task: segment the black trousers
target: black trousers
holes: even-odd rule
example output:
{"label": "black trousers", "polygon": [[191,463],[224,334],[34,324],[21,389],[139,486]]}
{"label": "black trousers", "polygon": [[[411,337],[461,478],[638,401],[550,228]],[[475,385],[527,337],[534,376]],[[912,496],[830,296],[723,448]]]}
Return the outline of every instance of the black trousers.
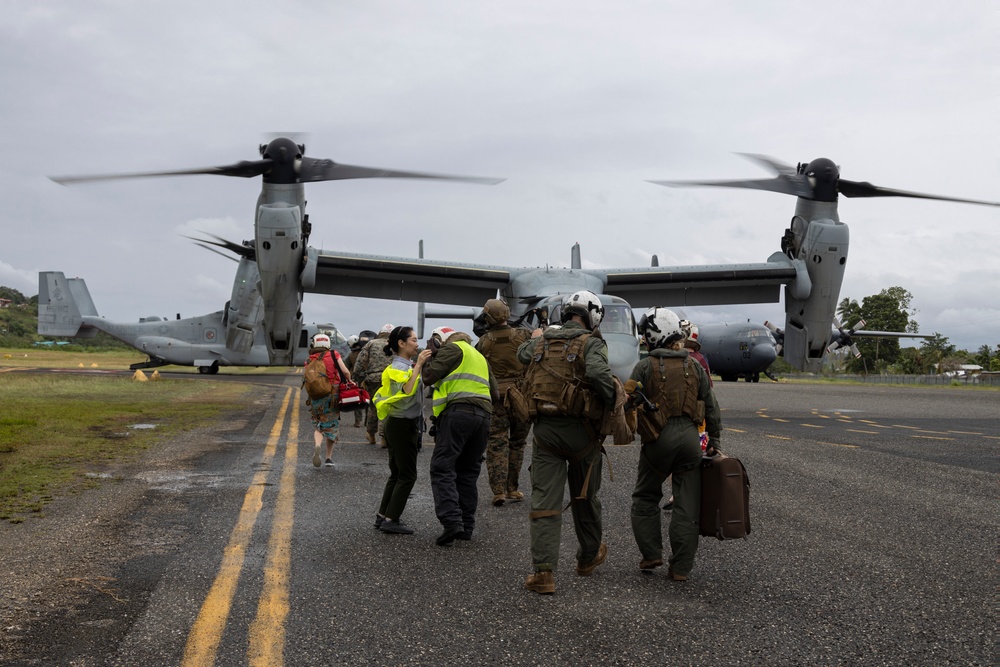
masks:
{"label": "black trousers", "polygon": [[436,516],[445,528],[461,528],[469,534],[474,530],[478,496],[477,484],[489,435],[490,414],[487,410],[466,404],[457,404],[446,408],[437,420],[435,443],[430,465],[430,475]]}

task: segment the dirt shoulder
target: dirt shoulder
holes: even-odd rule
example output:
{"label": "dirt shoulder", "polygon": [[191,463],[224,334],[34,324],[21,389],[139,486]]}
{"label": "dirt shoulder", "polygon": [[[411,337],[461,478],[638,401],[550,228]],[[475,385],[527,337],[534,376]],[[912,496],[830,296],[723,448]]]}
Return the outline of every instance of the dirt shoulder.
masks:
{"label": "dirt shoulder", "polygon": [[36,633],[54,615],[72,615],[77,609],[90,604],[108,604],[119,613],[132,613],[143,601],[130,599],[119,590],[115,577],[119,566],[142,550],[155,550],[154,543],[136,544],[123,528],[143,501],[151,479],[156,473],[188,468],[190,462],[216,447],[220,437],[254,427],[272,401],[277,386],[255,385],[248,390],[244,409],[153,445],[136,460],[111,464],[102,469],[100,487],[57,498],[47,505],[42,518],[32,518],[20,524],[0,523],[0,664],[38,654],[38,643],[46,641]]}

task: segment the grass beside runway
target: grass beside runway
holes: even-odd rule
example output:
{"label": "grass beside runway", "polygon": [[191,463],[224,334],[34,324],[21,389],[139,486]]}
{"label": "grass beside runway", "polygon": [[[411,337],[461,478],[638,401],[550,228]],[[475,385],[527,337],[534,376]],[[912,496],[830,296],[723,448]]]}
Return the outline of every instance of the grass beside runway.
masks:
{"label": "grass beside runway", "polygon": [[[129,365],[146,361],[147,356],[135,350],[118,350],[88,351],[82,348],[70,346],[63,348],[42,347],[34,348],[0,348],[0,372],[28,368],[51,368],[129,371]],[[276,367],[220,367],[219,374],[285,374],[297,369],[281,366]],[[199,373],[197,368],[188,366],[166,365],[158,368],[164,372]],[[144,373],[149,374],[156,369],[147,369]]]}
{"label": "grass beside runway", "polygon": [[41,517],[46,503],[56,496],[75,492],[99,484],[109,463],[133,457],[154,443],[180,431],[189,430],[229,412],[243,407],[248,387],[242,383],[172,381],[138,382],[126,377],[77,375],[7,373],[0,376],[0,484],[0,519],[18,523],[31,516]]}

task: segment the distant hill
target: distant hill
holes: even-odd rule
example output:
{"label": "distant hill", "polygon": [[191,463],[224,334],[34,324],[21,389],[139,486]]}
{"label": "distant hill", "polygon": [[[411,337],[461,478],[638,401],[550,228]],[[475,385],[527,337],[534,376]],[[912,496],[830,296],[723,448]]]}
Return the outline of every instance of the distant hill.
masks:
{"label": "distant hill", "polygon": [[15,289],[0,285],[0,299],[9,300],[9,305],[3,300],[4,307],[0,307],[0,348],[26,348],[33,347],[35,342],[47,340],[71,341],[72,345],[63,346],[66,348],[109,349],[132,349],[131,347],[101,332],[95,337],[88,339],[79,339],[60,337],[44,337],[37,334],[38,295],[27,297]]}

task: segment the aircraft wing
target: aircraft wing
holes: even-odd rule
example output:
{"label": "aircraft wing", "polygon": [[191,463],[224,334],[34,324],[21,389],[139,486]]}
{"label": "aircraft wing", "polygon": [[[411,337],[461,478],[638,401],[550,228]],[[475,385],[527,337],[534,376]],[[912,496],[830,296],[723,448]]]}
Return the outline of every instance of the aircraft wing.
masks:
{"label": "aircraft wing", "polygon": [[512,278],[512,271],[509,267],[398,257],[319,250],[316,257],[316,273],[314,285],[303,288],[308,292],[385,299],[457,305],[480,306],[488,299],[496,297],[498,290],[507,286]]}
{"label": "aircraft wing", "polygon": [[765,262],[761,263],[609,269],[595,269],[588,272],[602,277],[606,282],[605,293],[626,299],[633,307],[669,306],[690,306],[778,302],[780,298],[780,287],[796,279],[796,271],[789,262]]}

